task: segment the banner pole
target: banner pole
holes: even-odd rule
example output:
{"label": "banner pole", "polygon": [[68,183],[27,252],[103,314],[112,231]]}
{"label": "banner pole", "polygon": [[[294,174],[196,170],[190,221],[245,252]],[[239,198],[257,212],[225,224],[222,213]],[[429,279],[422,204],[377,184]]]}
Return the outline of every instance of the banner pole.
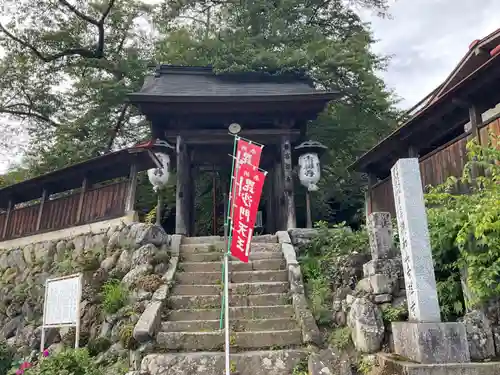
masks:
{"label": "banner pole", "polygon": [[[232,158],[232,164],[231,171],[229,188],[228,197],[228,203],[225,211],[224,230],[226,253],[229,253],[229,246],[230,246],[228,238],[229,234],[229,223],[231,210],[232,200],[233,175],[234,171],[235,158]],[[223,322],[225,310],[225,283],[226,285],[225,275],[226,263],[224,259],[222,270],[222,278],[224,281],[224,291],[221,303],[220,325],[220,329],[224,328],[223,327]],[[233,156],[236,152],[237,142],[238,137],[234,135],[233,152]]]}

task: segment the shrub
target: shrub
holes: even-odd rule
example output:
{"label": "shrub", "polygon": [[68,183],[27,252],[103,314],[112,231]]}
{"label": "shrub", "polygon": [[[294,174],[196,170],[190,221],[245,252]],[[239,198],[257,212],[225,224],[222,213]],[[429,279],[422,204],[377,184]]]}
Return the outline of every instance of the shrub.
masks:
{"label": "shrub", "polygon": [[104,375],[103,373],[92,360],[87,350],[88,349],[73,349],[67,350],[54,354],[42,360],[35,366],[24,372],[27,375]]}
{"label": "shrub", "polygon": [[1,342],[0,340],[0,375],[6,375],[8,370],[11,368],[14,354],[12,349],[8,346],[6,342],[2,340]]}
{"label": "shrub", "polygon": [[127,288],[121,284],[119,280],[110,280],[103,285],[102,290],[102,296],[103,300],[102,304],[105,312],[111,314],[116,313],[120,308],[124,307],[128,300],[129,293]]}
{"label": "shrub", "polygon": [[408,318],[408,314],[407,305],[405,304],[397,307],[388,307],[382,310],[382,314],[384,322],[388,324],[393,322],[404,321]]}
{"label": "shrub", "polygon": [[[467,269],[467,284],[476,300],[470,301],[472,305],[485,301],[500,294],[500,203],[500,164],[490,162],[500,160],[500,150],[490,143],[487,147],[478,146],[475,142],[468,142],[468,161],[461,178],[450,177],[445,183],[430,190],[426,197],[428,212],[429,229],[442,315],[445,320],[452,320],[463,313],[464,305],[460,277],[460,270]],[[475,181],[471,179],[472,168],[479,168],[486,172]],[[469,195],[456,193],[456,186],[469,186]]]}
{"label": "shrub", "polygon": [[137,345],[136,341],[133,337],[133,333],[134,325],[132,324],[126,324],[120,328],[119,333],[120,342],[121,342],[124,348],[129,349],[135,349]]}

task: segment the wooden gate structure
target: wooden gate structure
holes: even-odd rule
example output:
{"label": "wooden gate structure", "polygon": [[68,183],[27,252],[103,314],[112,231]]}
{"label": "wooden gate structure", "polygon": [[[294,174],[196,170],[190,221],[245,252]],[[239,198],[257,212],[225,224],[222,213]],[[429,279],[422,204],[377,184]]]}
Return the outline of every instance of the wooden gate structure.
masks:
{"label": "wooden gate structure", "polygon": [[466,143],[475,137],[482,146],[488,144],[491,135],[496,139],[500,134],[500,29],[483,39],[475,41],[471,44],[469,51],[443,84],[420,103],[416,113],[412,114],[411,118],[390,135],[358,159],[350,168],[368,174],[368,187],[366,195],[366,213],[381,211],[395,215],[395,210],[390,169],[399,158],[418,157],[420,162],[420,169],[423,187],[438,185],[445,182],[449,176],[460,177],[467,162]]}
{"label": "wooden gate structure", "polygon": [[150,121],[153,138],[165,139],[176,147],[177,186],[176,207],[176,234],[192,235],[194,230],[194,184],[190,184],[194,168],[206,168],[211,169],[213,165],[230,170],[233,139],[228,133],[230,123],[238,123],[243,129],[239,135],[264,145],[261,166],[269,172],[265,185],[266,219],[265,228],[268,233],[296,226],[292,168],[292,152],[294,144],[304,140],[307,122],[317,117],[328,102],[342,96],[338,91],[319,91],[314,88],[311,80],[300,74],[278,74],[251,72],[215,74],[211,67],[185,67],[162,65],[156,69],[155,74],[146,80],[140,92],[129,95],[130,100]]}

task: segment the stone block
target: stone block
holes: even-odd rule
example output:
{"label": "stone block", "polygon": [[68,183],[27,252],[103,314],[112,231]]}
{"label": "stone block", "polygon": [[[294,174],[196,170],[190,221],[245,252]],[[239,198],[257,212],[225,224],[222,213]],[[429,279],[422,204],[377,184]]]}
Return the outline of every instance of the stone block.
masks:
{"label": "stone block", "polygon": [[296,258],[296,253],[294,248],[292,244],[286,243],[282,243],[281,245],[281,249],[283,254],[286,261],[287,266],[292,265],[297,265],[298,263],[297,259]]}
{"label": "stone block", "polygon": [[134,328],[133,333],[133,337],[140,343],[148,341],[152,339],[155,335],[157,331],[161,324],[161,315],[162,301],[152,301],[148,306],[139,319]]}
{"label": "stone block", "polygon": [[291,244],[292,242],[289,233],[286,231],[278,231],[276,234],[279,243],[287,243]]}
{"label": "stone block", "polygon": [[378,294],[380,295],[375,295],[373,301],[377,304],[381,304],[390,302],[392,299],[392,295],[390,294]]}
{"label": "stone block", "polygon": [[489,320],[482,311],[474,310],[465,314],[461,321],[465,324],[469,346],[470,354],[472,360],[481,360],[490,359],[495,357],[495,346],[492,328]]}
{"label": "stone block", "polygon": [[390,278],[390,277],[383,274],[376,274],[371,276],[370,276],[369,280],[374,294],[392,294],[396,288],[397,284],[397,279]]}
{"label": "stone block", "polygon": [[180,249],[182,241],[184,236],[176,234],[171,236],[171,242],[170,247],[173,255],[177,255],[180,253]]}
{"label": "stone block", "polygon": [[409,362],[395,357],[390,354],[384,353],[377,353],[377,359],[381,374],[425,375],[496,375],[500,374],[500,362],[475,363],[457,363],[435,364],[421,364]]}
{"label": "stone block", "polygon": [[465,325],[462,323],[456,323],[452,322],[446,323],[394,322],[392,325],[393,341],[394,349],[396,354],[415,362],[428,364],[449,363],[461,363],[470,362],[470,354]]}
{"label": "stone block", "polygon": [[394,258],[390,259],[384,259],[372,260],[368,262],[363,265],[363,271],[364,277],[369,277],[377,274],[381,274],[385,275],[389,277],[398,279],[403,277],[403,272],[401,258]]}
{"label": "stone block", "polygon": [[351,306],[347,319],[347,323],[351,330],[351,337],[355,347],[359,351],[363,353],[374,353],[380,350],[384,336],[384,325],[381,310],[375,305],[365,298],[357,298]]}
{"label": "stone block", "polygon": [[367,225],[367,229],[369,237],[370,247],[372,258],[373,260],[390,258],[392,254],[393,232],[390,212],[373,212],[368,216]]}

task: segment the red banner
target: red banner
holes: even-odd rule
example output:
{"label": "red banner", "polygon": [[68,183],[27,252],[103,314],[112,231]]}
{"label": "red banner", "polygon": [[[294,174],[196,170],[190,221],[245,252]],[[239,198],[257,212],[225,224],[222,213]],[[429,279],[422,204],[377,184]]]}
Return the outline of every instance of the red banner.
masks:
{"label": "red banner", "polygon": [[232,238],[230,250],[231,255],[246,263],[248,262],[252,237],[257,213],[264,183],[265,174],[250,164],[244,163],[237,168],[237,175],[233,184],[235,190],[233,206],[232,227]]}
{"label": "red banner", "polygon": [[236,161],[240,164],[250,164],[257,167],[259,166],[262,151],[262,147],[258,145],[250,143],[242,139],[238,139],[236,153]]}

